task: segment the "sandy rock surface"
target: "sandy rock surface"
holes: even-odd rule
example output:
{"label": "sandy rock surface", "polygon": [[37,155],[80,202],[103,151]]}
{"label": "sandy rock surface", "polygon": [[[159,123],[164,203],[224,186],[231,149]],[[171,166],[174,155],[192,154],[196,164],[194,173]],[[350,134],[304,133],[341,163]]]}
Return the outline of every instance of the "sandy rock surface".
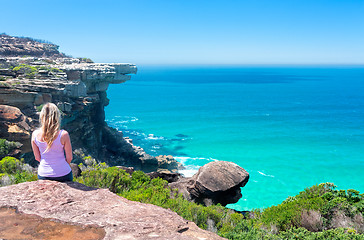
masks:
{"label": "sandy rock surface", "polygon": [[[50,218],[63,223],[72,224],[84,227],[90,226],[103,228],[105,232],[105,239],[184,239],[188,240],[199,239],[223,239],[215,234],[198,228],[195,224],[184,219],[172,211],[153,205],[130,201],[115,194],[106,189],[101,189],[91,188],[81,184],[73,182],[69,183],[61,183],[53,181],[40,180],[35,182],[28,182],[0,188],[0,207],[12,207],[17,209],[20,213],[37,215],[42,218]],[[0,229],[0,237],[2,233]]]}

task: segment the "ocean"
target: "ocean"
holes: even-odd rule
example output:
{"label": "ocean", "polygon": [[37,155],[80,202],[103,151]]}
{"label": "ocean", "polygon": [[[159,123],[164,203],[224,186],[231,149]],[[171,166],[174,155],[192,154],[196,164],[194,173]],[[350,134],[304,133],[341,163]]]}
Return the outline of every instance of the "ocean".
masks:
{"label": "ocean", "polygon": [[110,103],[105,109],[107,124],[124,132],[124,136],[132,137],[134,145],[141,146],[150,155],[172,155],[187,168],[181,171],[185,176],[192,176],[200,166],[212,161],[220,160],[234,162],[249,172],[250,180],[242,190],[243,197],[236,203],[227,206],[241,211],[267,207],[278,204],[290,196],[294,196],[307,187],[324,182],[332,182],[340,189],[355,189],[363,193],[364,187],[364,66],[176,66],[138,66],[138,73],[125,83],[116,85],[110,85],[107,93]]}

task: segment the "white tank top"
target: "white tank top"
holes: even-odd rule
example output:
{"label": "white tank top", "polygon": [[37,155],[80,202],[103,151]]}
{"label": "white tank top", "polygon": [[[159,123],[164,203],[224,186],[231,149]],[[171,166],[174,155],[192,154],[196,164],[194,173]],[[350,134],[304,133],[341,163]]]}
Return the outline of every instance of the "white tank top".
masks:
{"label": "white tank top", "polygon": [[64,130],[59,130],[59,134],[47,152],[45,152],[48,143],[40,141],[35,136],[35,142],[38,147],[40,151],[41,157],[40,164],[38,168],[38,175],[44,177],[59,177],[67,175],[71,170],[70,165],[66,162],[64,151],[64,147],[61,143],[61,135]]}

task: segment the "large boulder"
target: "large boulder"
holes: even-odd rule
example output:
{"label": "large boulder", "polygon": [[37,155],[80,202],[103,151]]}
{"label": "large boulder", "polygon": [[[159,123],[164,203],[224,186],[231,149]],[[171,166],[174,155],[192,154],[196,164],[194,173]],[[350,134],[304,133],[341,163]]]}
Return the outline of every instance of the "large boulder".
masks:
{"label": "large boulder", "polygon": [[23,142],[22,151],[30,151],[31,149],[30,145],[31,127],[30,128],[31,121],[21,112],[19,108],[11,106],[5,105],[0,105],[0,137],[11,141],[19,142]]}
{"label": "large boulder", "polygon": [[[63,183],[54,181],[40,180],[33,182],[27,182],[0,188],[0,220],[13,218],[14,214],[10,208],[16,209],[19,214],[35,214],[41,219],[33,219],[41,224],[47,219],[54,220],[60,224],[46,223],[52,227],[46,228],[41,226],[38,228],[29,226],[28,231],[22,231],[24,224],[15,225],[12,221],[1,221],[0,228],[0,238],[23,239],[51,239],[52,233],[67,232],[67,237],[53,239],[85,239],[76,236],[85,229],[96,238],[86,238],[89,239],[100,239],[96,235],[101,236],[105,235],[103,239],[179,239],[191,240],[204,239],[218,240],[224,239],[213,233],[200,229],[192,222],[185,220],[174,212],[154,205],[130,201],[113,193],[106,189],[96,189],[74,182]],[[83,228],[74,230],[72,226],[77,226]],[[70,231],[74,231],[75,235],[70,236]]]}
{"label": "large boulder", "polygon": [[223,161],[215,161],[207,164],[200,168],[197,173],[190,178],[183,178],[176,182],[168,184],[172,188],[177,188],[179,191],[188,200],[200,203],[207,205],[206,206],[219,203],[224,206],[231,203],[235,203],[242,197],[241,188],[245,186],[249,179],[249,173],[235,163]]}

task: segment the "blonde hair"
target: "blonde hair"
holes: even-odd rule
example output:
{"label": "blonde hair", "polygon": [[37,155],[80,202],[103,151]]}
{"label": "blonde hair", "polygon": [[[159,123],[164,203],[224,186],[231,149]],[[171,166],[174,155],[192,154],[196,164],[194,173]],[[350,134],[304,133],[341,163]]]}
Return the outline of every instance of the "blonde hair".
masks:
{"label": "blonde hair", "polygon": [[46,142],[47,143],[47,147],[45,151],[46,152],[48,151],[57,137],[58,135],[58,131],[60,130],[61,116],[60,112],[58,108],[55,104],[51,103],[46,103],[43,107],[40,114],[40,119],[42,134],[42,141]]}

